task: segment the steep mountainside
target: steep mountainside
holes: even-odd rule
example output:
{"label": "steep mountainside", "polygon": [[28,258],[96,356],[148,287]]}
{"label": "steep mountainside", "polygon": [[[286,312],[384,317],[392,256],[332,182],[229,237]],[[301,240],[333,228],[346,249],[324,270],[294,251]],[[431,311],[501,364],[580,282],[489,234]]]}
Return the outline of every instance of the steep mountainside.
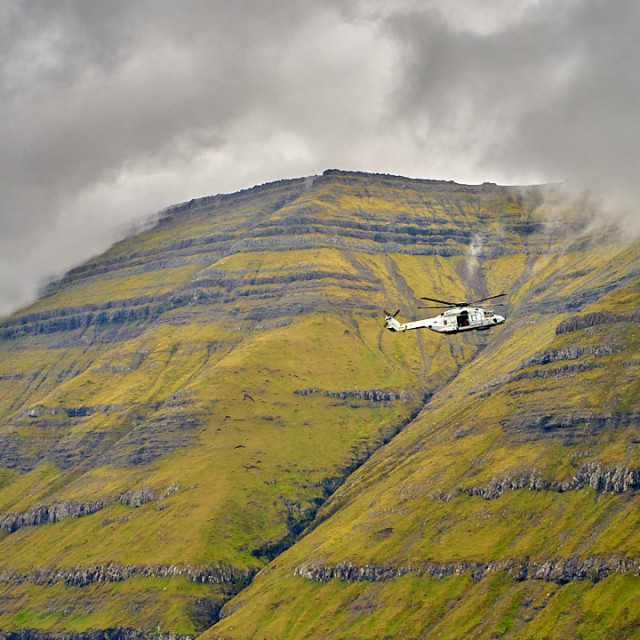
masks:
{"label": "steep mountainside", "polygon": [[[579,211],[549,212],[554,190],[544,187],[521,189],[330,171],[321,176],[270,184],[234,194],[201,199],[166,210],[152,229],[128,239],[54,283],[37,303],[0,323],[0,631],[30,630],[34,637],[109,628],[110,637],[174,633],[215,638],[546,637],[562,637],[576,627],[585,639],[623,628],[633,632],[639,595],[640,540],[635,530],[640,482],[638,361],[640,280],[639,246],[593,224]],[[382,330],[382,308],[400,308],[405,319],[418,318],[417,297],[477,298],[508,291],[507,323],[489,332],[443,336],[428,332],[392,334]]]}

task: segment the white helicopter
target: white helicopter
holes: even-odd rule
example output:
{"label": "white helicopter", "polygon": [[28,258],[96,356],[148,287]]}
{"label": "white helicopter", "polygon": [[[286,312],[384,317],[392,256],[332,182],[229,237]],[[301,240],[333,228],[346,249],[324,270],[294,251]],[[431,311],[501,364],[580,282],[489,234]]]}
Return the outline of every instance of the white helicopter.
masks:
{"label": "white helicopter", "polygon": [[412,322],[400,323],[396,318],[400,310],[391,315],[385,310],[385,328],[395,332],[401,332],[413,329],[426,328],[439,333],[455,333],[472,330],[487,330],[505,322],[505,317],[488,310],[474,305],[507,295],[504,293],[471,302],[456,302],[446,301],[425,297],[420,299],[441,303],[436,306],[418,307],[422,308],[443,308],[448,309],[437,316]]}

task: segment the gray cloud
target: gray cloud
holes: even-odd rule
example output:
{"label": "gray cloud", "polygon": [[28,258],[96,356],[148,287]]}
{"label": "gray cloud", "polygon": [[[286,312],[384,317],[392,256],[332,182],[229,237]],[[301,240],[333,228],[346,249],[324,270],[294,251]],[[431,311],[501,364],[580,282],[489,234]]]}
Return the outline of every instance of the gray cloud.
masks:
{"label": "gray cloud", "polygon": [[574,188],[588,187],[606,195],[612,206],[634,215],[639,190],[635,177],[640,145],[640,129],[637,116],[640,103],[640,75],[636,62],[640,57],[640,7],[631,0],[611,4],[595,0],[542,1],[526,3],[520,12],[500,18],[503,5],[481,25],[470,21],[462,27],[457,20],[467,7],[479,8],[480,2],[457,2],[447,16],[430,4],[426,9],[387,17],[388,30],[403,49],[403,82],[396,108],[397,117],[412,122],[418,131],[426,131],[423,142],[433,144],[438,151],[450,155],[456,141],[462,153],[468,153],[475,165],[512,182],[526,180],[565,181]]}
{"label": "gray cloud", "polygon": [[634,217],[637,197],[634,175],[640,132],[637,122],[640,82],[637,71],[639,10],[631,0],[611,4],[590,0],[404,2],[279,0],[260,2],[232,0],[127,0],[106,2],[79,0],[6,0],[0,6],[0,176],[0,314],[32,300],[41,282],[104,249],[142,218],[174,202],[336,167],[474,182],[491,181],[517,183],[566,180],[578,187],[588,185]]}

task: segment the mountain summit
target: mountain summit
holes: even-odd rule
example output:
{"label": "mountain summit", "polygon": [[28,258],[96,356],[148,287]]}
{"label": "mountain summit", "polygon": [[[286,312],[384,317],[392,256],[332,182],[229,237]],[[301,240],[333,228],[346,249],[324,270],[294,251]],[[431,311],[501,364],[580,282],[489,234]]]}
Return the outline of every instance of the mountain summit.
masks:
{"label": "mountain summit", "polygon": [[[199,199],[166,209],[152,228],[127,239],[51,284],[39,301],[0,323],[0,632],[26,640],[176,637],[229,638],[619,638],[639,632],[640,540],[636,525],[640,494],[639,245],[574,210],[553,211],[553,188],[480,186],[331,170],[322,175],[268,184],[232,194]],[[487,332],[449,336],[419,331],[399,335],[384,331],[384,309],[402,308],[403,319],[420,319],[419,297],[473,301],[507,291],[506,323]]]}

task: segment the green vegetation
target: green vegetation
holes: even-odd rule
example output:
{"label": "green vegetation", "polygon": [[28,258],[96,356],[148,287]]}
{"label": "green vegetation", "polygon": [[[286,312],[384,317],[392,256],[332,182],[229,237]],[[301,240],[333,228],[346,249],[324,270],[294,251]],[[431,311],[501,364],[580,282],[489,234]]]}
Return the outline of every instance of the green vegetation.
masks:
{"label": "green vegetation", "polygon": [[[0,630],[35,629],[52,633],[121,627],[229,638],[369,638],[394,637],[561,638],[575,628],[579,638],[611,637],[616,626],[632,637],[638,580],[631,569],[558,580],[517,576],[516,566],[601,559],[608,561],[640,558],[636,481],[612,492],[571,479],[597,467],[604,473],[617,466],[632,475],[640,466],[638,422],[638,245],[621,244],[614,235],[580,236],[580,212],[572,212],[551,227],[537,206],[544,193],[484,185],[478,187],[360,174],[331,173],[315,179],[286,181],[170,209],[156,226],[70,272],[37,302],[0,325],[0,561]],[[401,309],[401,317],[418,318],[420,296],[475,299],[504,291],[509,292],[508,323],[489,332],[441,336],[428,332],[393,334],[382,330],[382,309]],[[294,573],[298,567],[334,567],[340,564],[411,569],[393,579],[321,582]],[[102,566],[120,577],[74,584],[82,572],[99,575]],[[436,577],[425,566],[459,567]],[[225,617],[207,631],[225,602]],[[475,577],[469,566],[493,568]],[[178,572],[171,577],[158,574],[169,566]]]}

